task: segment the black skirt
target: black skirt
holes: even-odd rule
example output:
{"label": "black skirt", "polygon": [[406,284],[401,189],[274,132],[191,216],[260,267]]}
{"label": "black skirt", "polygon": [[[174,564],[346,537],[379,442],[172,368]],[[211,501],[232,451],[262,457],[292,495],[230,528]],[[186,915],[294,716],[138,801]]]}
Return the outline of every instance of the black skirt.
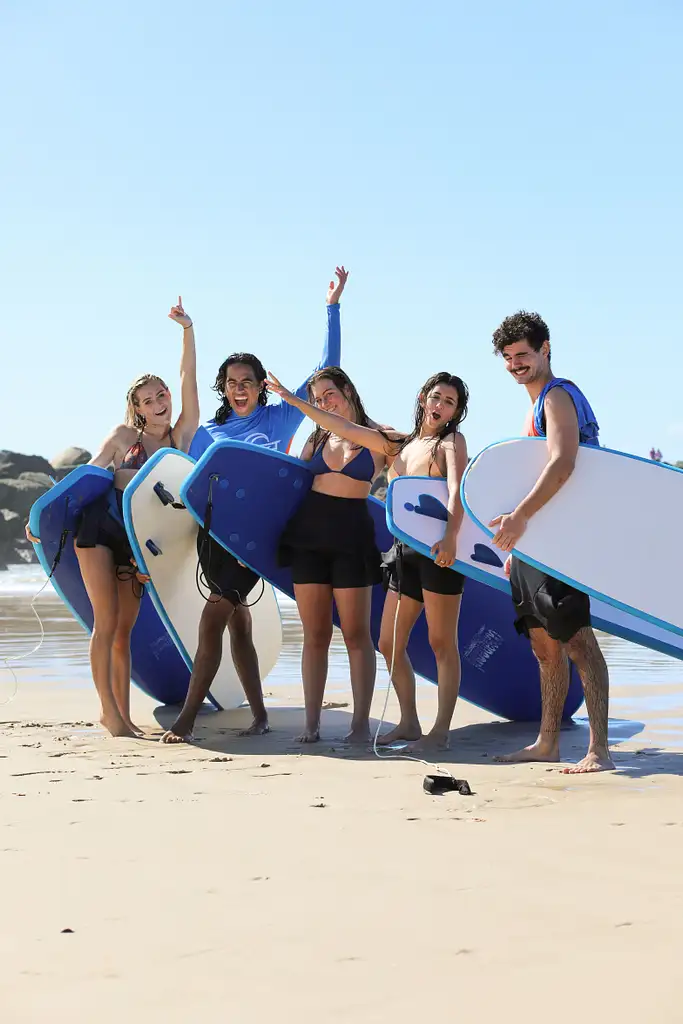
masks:
{"label": "black skirt", "polygon": [[319,555],[322,561],[333,563],[338,567],[343,563],[354,567],[350,578],[358,583],[350,582],[346,584],[360,586],[373,584],[381,580],[381,557],[375,541],[375,531],[367,500],[333,496],[310,490],[299,508],[291,518],[281,536],[278,549],[278,565],[287,567],[294,566],[301,555]]}

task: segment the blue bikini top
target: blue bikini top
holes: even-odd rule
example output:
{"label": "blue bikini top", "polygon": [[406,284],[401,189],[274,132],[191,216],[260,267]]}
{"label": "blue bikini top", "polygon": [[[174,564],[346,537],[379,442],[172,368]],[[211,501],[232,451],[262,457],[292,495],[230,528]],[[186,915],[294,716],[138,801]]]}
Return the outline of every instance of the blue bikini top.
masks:
{"label": "blue bikini top", "polygon": [[308,467],[314,475],[322,475],[328,473],[340,473],[355,480],[369,483],[373,480],[375,473],[374,459],[369,449],[363,448],[340,470],[331,469],[327,464],[323,456],[324,445],[321,445],[314,454],[308,463]]}

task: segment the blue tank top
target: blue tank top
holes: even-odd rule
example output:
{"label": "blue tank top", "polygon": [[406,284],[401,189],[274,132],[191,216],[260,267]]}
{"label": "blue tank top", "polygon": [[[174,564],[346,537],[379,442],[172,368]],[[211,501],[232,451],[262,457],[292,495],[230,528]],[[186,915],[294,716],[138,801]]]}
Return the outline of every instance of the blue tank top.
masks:
{"label": "blue tank top", "polygon": [[546,425],[544,409],[545,399],[550,390],[556,387],[560,387],[568,393],[572,399],[577,413],[580,443],[599,447],[599,426],[593,410],[582,392],[573,382],[563,378],[553,378],[545,386],[533,406],[532,415],[531,436],[546,437]]}
{"label": "blue tank top", "polygon": [[375,467],[372,455],[368,449],[364,448],[340,470],[331,469],[324,460],[323,453],[324,445],[321,445],[307,463],[313,475],[322,475],[328,473],[339,473],[358,481],[371,483],[375,474]]}

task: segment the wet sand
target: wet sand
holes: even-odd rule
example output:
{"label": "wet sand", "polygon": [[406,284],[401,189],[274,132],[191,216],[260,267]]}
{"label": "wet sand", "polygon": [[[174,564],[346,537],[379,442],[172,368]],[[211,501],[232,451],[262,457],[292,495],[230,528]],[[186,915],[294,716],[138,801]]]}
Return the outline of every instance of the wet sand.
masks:
{"label": "wet sand", "polygon": [[[181,1022],[385,1022],[428,1018],[469,1022],[547,1020],[574,1022],[604,1014],[621,1021],[679,1022],[683,1017],[677,972],[683,937],[680,874],[683,857],[683,686],[683,666],[652,656],[650,674],[634,682],[626,646],[611,651],[615,679],[611,736],[618,771],[600,776],[567,778],[548,765],[499,765],[492,758],[533,739],[534,727],[499,722],[463,702],[458,706],[448,763],[456,776],[468,779],[474,795],[427,796],[422,789],[424,765],[345,749],[339,740],[348,727],[350,694],[340,683],[332,689],[319,746],[303,749],[291,740],[302,722],[301,691],[291,681],[267,681],[273,733],[244,740],[233,731],[247,723],[247,711],[202,714],[194,746],[165,747],[156,742],[174,713],[134,693],[134,720],[146,728],[143,740],[111,740],[93,724],[97,705],[87,681],[21,669],[18,695],[0,711],[0,1007],[7,1022],[59,1020]],[[562,736],[563,757],[577,761],[585,750],[588,730],[581,716]],[[423,686],[419,701],[426,725],[435,712],[435,689]],[[396,722],[396,704],[390,700],[387,722]],[[381,689],[374,704],[378,715],[385,697]]]}

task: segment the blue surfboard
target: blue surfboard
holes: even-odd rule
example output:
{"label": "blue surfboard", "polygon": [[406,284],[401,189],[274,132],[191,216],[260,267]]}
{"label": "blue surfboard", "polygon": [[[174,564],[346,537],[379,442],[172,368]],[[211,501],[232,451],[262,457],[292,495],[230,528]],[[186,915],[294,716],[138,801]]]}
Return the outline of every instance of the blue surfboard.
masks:
{"label": "blue surfboard", "polygon": [[[277,544],[284,527],[311,486],[313,478],[305,462],[258,446],[232,441],[218,441],[207,450],[181,488],[181,499],[199,522],[203,522],[211,500],[211,533],[218,542],[289,597],[295,596],[290,571],[277,565]],[[462,665],[461,697],[503,718],[521,721],[537,721],[541,711],[538,667],[527,640],[518,635],[514,627],[514,610],[509,599],[493,588],[469,579],[464,591],[459,628],[459,642]],[[435,684],[436,664],[429,644],[424,614],[413,629],[408,651],[416,673]],[[377,546],[386,552],[394,541],[386,525],[385,504],[371,497],[368,504],[374,521]],[[373,641],[377,645],[385,594],[380,584],[373,591],[371,622]],[[579,681],[573,676],[565,708],[565,717],[572,716],[584,699]]]}
{"label": "blue surfboard", "polygon": [[[42,542],[34,545],[37,556],[46,574],[51,575],[54,588],[79,623],[91,634],[93,625],[92,609],[81,575],[74,549],[74,528],[81,510],[112,488],[112,473],[97,467],[87,465],[76,468],[35,502],[31,509],[29,520],[30,531]],[[161,703],[174,704],[183,702],[188,689],[190,672],[149,596],[146,592],[142,597],[139,615],[131,635],[132,679],[143,692]]]}

